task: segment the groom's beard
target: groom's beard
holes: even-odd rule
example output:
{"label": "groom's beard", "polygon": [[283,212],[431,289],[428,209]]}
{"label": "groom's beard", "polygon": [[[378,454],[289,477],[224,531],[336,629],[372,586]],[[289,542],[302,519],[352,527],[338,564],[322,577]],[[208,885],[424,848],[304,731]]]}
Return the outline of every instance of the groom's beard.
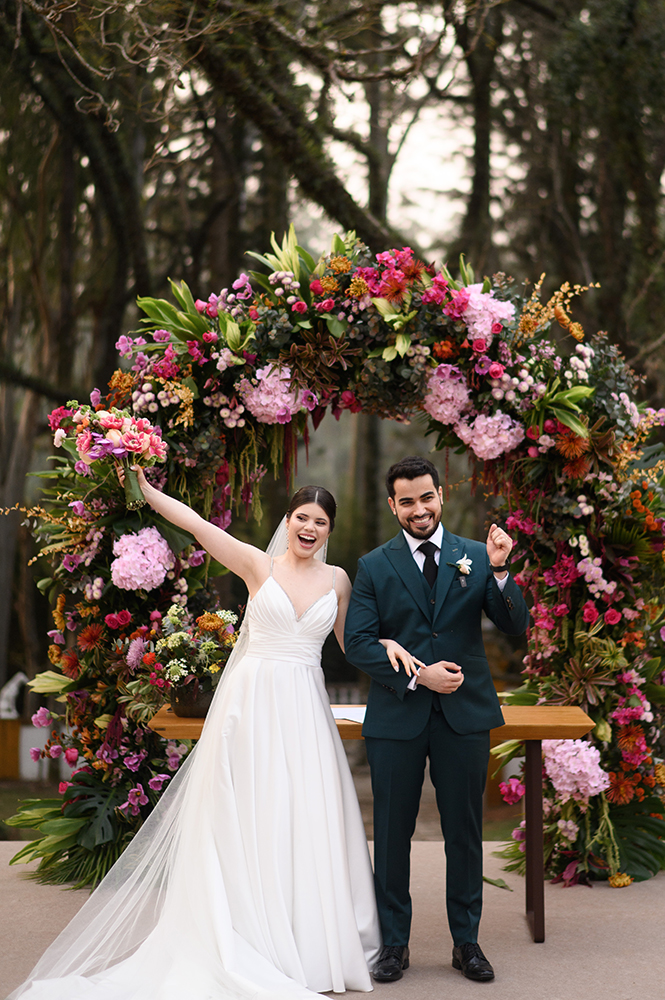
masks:
{"label": "groom's beard", "polygon": [[409,518],[401,518],[397,516],[398,522],[403,529],[413,537],[423,541],[431,537],[436,530],[441,520],[441,510],[437,513],[432,512],[432,517],[421,524],[412,522]]}

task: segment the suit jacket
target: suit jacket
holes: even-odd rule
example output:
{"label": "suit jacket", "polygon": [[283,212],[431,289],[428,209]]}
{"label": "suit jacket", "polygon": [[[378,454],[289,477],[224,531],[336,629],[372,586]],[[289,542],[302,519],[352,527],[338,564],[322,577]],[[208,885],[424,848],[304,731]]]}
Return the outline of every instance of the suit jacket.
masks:
{"label": "suit jacket", "polygon": [[[450,728],[461,734],[484,731],[504,724],[482,641],[481,611],[504,633],[518,635],[526,630],[529,613],[521,591],[511,576],[501,592],[492,571],[485,544],[444,532],[436,584],[431,592],[411,553],[402,530],[395,538],[360,559],[347,615],[345,631],[345,654],[348,660],[371,677],[363,736],[412,740],[427,724],[433,699],[437,697]],[[414,691],[407,690],[409,679],[402,668],[395,673],[379,640],[393,638],[426,664],[446,659],[461,665],[465,680],[454,693],[440,695],[419,684]],[[472,561],[470,574],[463,576],[457,567],[448,565],[467,555]]]}

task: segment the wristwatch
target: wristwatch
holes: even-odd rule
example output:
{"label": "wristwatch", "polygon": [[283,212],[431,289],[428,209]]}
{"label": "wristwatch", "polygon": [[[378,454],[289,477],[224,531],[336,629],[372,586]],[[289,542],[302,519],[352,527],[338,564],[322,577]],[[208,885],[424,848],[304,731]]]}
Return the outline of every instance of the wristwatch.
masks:
{"label": "wristwatch", "polygon": [[509,571],[509,567],[507,563],[505,563],[500,566],[492,566],[492,569],[494,573],[505,571]]}

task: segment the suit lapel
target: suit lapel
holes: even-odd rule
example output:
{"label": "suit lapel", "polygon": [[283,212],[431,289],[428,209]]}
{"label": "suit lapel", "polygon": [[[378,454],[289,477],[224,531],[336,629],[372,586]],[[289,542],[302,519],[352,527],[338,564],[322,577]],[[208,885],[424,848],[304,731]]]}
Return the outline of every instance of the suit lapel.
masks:
{"label": "suit lapel", "polygon": [[436,585],[434,617],[436,619],[444,602],[452,582],[458,572],[456,567],[448,564],[455,563],[464,555],[461,545],[461,540],[456,536],[452,535],[444,529],[444,535],[442,544]]}
{"label": "suit lapel", "polygon": [[384,550],[389,560],[415,602],[421,609],[428,621],[430,617],[430,611],[424,590],[422,576],[401,530],[399,534],[390,542]]}

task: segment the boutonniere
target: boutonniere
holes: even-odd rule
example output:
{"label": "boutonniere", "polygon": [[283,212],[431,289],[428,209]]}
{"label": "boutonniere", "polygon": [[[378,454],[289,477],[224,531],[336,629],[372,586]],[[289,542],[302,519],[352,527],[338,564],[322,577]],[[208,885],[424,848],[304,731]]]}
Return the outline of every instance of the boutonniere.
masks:
{"label": "boutonniere", "polygon": [[[448,562],[448,565],[458,570],[462,577],[468,576],[471,572],[472,561],[466,554],[455,562]],[[466,582],[463,578],[460,582],[466,587]]]}

